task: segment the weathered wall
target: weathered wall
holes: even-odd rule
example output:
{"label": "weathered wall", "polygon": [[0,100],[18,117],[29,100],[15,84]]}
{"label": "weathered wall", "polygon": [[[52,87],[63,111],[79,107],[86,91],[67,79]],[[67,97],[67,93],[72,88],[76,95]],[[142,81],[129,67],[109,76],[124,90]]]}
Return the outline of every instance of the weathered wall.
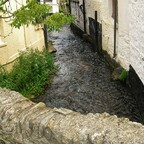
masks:
{"label": "weathered wall", "polygon": [[[102,40],[103,50],[106,50],[111,57],[113,57],[114,49],[114,20],[112,17],[112,0],[92,0],[90,1],[85,1],[86,9],[87,32],[89,35],[89,17],[95,19],[95,11],[97,11],[98,17],[98,22],[102,24],[102,36],[103,34]],[[129,53],[129,29],[128,8],[128,4],[129,0],[124,1],[126,2],[120,1],[118,3],[118,14],[117,33],[117,57],[114,59],[118,62],[125,68],[128,70],[129,66],[129,61],[130,57],[131,56],[126,53]],[[72,12],[75,16],[76,15],[74,11],[75,11],[76,8],[73,8]],[[81,27],[82,23],[81,24],[77,23],[77,25]]]}
{"label": "weathered wall", "polygon": [[48,108],[42,103],[36,104],[23,97],[18,93],[7,90],[0,89],[0,139],[4,140],[7,144],[12,143],[19,144],[17,143],[28,144],[104,144],[102,143],[109,144],[111,143],[116,144],[143,144],[144,140],[144,126],[138,123],[132,122],[127,119],[123,118],[118,118],[115,116],[111,116],[107,113],[101,114],[94,114],[82,115],[73,111],[65,109],[54,109]]}
{"label": "weathered wall", "polygon": [[131,57],[130,58],[130,62],[133,67],[139,76],[143,83],[144,83],[144,11],[144,5],[143,0],[139,0],[135,1],[134,0],[130,0],[129,3],[129,17],[130,23],[129,21],[130,34],[129,32],[130,40],[130,53]]}
{"label": "weathered wall", "polygon": [[74,24],[75,22],[75,26],[76,25],[82,30],[84,30],[83,17],[83,13],[81,8],[80,7],[82,4],[82,0],[77,1],[79,0],[72,0],[71,3],[71,12],[74,16],[75,15],[76,20],[75,20]]}
{"label": "weathered wall", "polygon": [[88,35],[89,33],[89,17],[93,18],[94,20],[95,18],[95,11],[98,11],[98,22],[101,23],[102,19],[102,0],[93,0],[89,1],[85,1],[86,14],[87,28],[86,26]]}
{"label": "weathered wall", "polygon": [[[44,42],[43,33],[42,29],[37,29],[36,27],[32,26],[26,27],[22,27],[19,29],[12,29],[9,24],[10,24],[11,20],[12,19],[0,19],[0,35],[5,36],[7,37],[1,37],[0,44],[0,64],[4,64],[9,63],[16,59],[18,56],[20,51],[26,50],[26,48],[32,48],[30,47],[42,49],[44,45]],[[17,4],[14,4],[16,3],[12,0],[11,0],[11,4],[13,9],[9,10],[12,11],[13,11],[21,5]],[[20,0],[18,1],[21,3],[24,1]]]}
{"label": "weathered wall", "polygon": [[[117,56],[113,59],[117,62],[123,67],[127,70],[129,70],[129,66],[132,65],[138,75],[141,79],[144,85],[144,79],[143,75],[144,71],[144,40],[143,42],[144,34],[144,19],[143,21],[144,15],[143,11],[144,5],[142,0],[126,0],[124,1],[118,0],[118,12],[117,33],[116,52]],[[95,11],[99,12],[98,13],[98,22],[102,24],[102,44],[103,50],[107,51],[109,55],[113,58],[114,50],[114,20],[112,16],[112,0],[93,0],[89,1],[85,1],[86,8],[87,30],[88,35],[89,33],[89,17],[94,18]],[[73,13],[75,9],[73,9],[72,13],[74,14],[76,13]],[[81,27],[82,23],[80,26],[77,22],[77,24]]]}
{"label": "weathered wall", "polygon": [[[127,69],[128,71],[130,62],[129,61],[130,57],[129,53],[129,23],[128,8],[129,0],[124,0],[126,1],[118,1],[118,14],[117,31],[117,43],[116,52],[117,56],[116,56],[115,60],[119,63],[126,69]],[[111,57],[113,57],[114,49],[114,20],[112,17],[112,0],[103,0],[102,7],[102,23],[103,31],[102,29],[103,35],[103,49],[107,51]]]}

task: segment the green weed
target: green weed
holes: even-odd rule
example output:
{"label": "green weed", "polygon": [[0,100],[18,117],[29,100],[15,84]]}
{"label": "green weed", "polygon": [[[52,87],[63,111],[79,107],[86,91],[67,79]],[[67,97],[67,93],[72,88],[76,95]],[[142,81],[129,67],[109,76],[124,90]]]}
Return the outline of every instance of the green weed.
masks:
{"label": "green weed", "polygon": [[5,88],[3,87],[19,92],[26,97],[31,98],[34,96],[36,96],[43,92],[46,85],[49,84],[50,84],[51,79],[51,75],[52,75],[57,71],[58,67],[54,65],[54,56],[46,51],[41,52],[37,50],[31,50],[31,51],[23,53],[21,53],[19,58],[16,61],[14,65],[12,70],[9,72],[7,72],[1,65],[0,68],[0,87]]}

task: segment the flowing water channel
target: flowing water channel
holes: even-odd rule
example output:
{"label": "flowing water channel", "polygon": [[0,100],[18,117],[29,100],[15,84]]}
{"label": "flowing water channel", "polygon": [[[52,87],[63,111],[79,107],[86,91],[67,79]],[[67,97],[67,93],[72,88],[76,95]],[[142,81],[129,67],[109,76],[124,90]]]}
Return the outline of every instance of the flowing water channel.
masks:
{"label": "flowing water channel", "polygon": [[83,114],[92,113],[99,113],[108,112],[109,114],[126,117],[134,121],[140,121],[140,116],[138,108],[132,94],[129,89],[128,89],[118,81],[111,81],[111,74],[110,69],[106,61],[102,58],[92,51],[92,47],[90,43],[85,42],[80,38],[72,33],[68,26],[63,28],[61,32],[57,33],[53,33],[49,36],[57,50],[56,55],[56,63],[60,68],[60,69],[54,78],[52,85],[46,89],[45,93],[39,97],[36,101],[41,101],[45,103],[49,107],[55,107],[59,108],[61,107],[70,109],[79,112]]}

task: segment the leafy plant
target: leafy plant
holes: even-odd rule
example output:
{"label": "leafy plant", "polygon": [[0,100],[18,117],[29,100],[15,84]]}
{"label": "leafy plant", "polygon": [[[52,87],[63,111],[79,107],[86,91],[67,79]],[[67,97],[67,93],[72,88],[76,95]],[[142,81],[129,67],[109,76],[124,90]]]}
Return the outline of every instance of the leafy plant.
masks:
{"label": "leafy plant", "polygon": [[51,7],[49,5],[45,4],[35,3],[35,0],[31,0],[26,6],[23,6],[18,10],[14,12],[14,18],[12,24],[11,22],[11,26],[16,27],[14,28],[19,28],[23,25],[27,25],[28,26],[30,24],[36,25],[37,23],[41,23],[47,25],[48,31],[59,31],[62,26],[66,24],[68,24],[74,21],[74,16],[69,14],[59,13],[58,12],[51,15],[50,13]]}
{"label": "leafy plant", "polygon": [[20,92],[20,93],[26,97],[31,98],[34,96],[36,96],[43,92],[45,85],[50,84],[51,80],[51,75],[53,75],[57,70],[57,66],[54,65],[54,57],[46,51],[41,52],[37,50],[31,50],[31,51],[23,53],[20,54],[20,56],[15,63],[13,69],[9,72],[7,72],[1,65],[0,70],[0,87],[3,87]]}
{"label": "leafy plant", "polygon": [[[55,13],[51,15],[51,11],[52,7],[50,5],[46,4],[42,4],[36,0],[24,0],[27,2],[25,3],[20,3],[16,0],[13,1],[13,6],[15,2],[16,5],[20,5],[20,8],[17,9],[12,11],[9,10],[9,7],[12,7],[11,4],[10,0],[1,0],[0,3],[0,13],[1,11],[4,15],[5,16],[1,15],[0,18],[1,18],[5,19],[10,18],[12,19],[11,24],[11,26],[15,28],[19,28],[22,26],[27,25],[25,26],[31,25],[29,24],[35,25],[38,23],[40,23],[44,25],[47,25],[48,29],[48,31],[58,31],[63,25],[68,24],[74,21],[74,16],[73,16],[69,14],[59,13]],[[8,4],[8,8],[7,6]]]}
{"label": "leafy plant", "polygon": [[127,71],[124,69],[120,75],[119,78],[119,80],[124,81],[127,77]]}

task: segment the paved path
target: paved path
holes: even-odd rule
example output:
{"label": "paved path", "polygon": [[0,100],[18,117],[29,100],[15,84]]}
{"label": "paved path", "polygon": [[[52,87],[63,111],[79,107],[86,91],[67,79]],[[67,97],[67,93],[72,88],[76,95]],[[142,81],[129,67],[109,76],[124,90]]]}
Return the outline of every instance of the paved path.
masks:
{"label": "paved path", "polygon": [[53,42],[56,49],[57,49],[56,58],[56,63],[61,68],[55,77],[51,87],[46,90],[45,94],[41,96],[41,101],[45,102],[47,106],[52,107],[61,107],[71,109],[78,112],[86,114],[90,112],[95,113],[99,112],[100,113],[107,112],[111,114],[115,114],[119,116],[123,116],[135,121],[140,121],[139,112],[137,108],[136,103],[130,91],[119,82],[111,81],[111,74],[108,65],[105,60],[99,57],[96,53],[92,52],[90,44],[85,42],[81,39],[73,34],[67,26],[59,33],[53,33],[50,38]]}

